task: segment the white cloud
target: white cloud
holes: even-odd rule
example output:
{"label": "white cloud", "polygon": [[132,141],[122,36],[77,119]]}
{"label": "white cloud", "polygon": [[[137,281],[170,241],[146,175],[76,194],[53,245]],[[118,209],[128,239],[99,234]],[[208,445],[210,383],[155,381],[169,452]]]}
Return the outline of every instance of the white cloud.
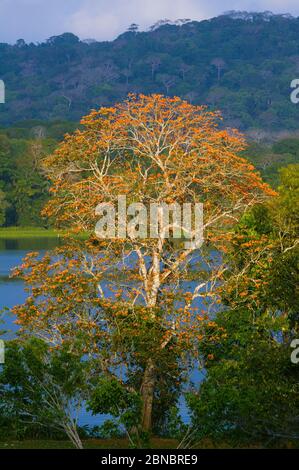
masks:
{"label": "white cloud", "polygon": [[123,32],[131,23],[136,22],[144,29],[160,19],[167,18],[171,20],[188,17],[193,19],[202,19],[209,16],[205,8],[199,5],[206,3],[192,0],[112,0],[111,2],[104,0],[88,0],[75,12],[66,20],[66,27],[82,37],[92,36],[98,39],[111,39],[121,32]]}
{"label": "white cloud", "polygon": [[99,40],[112,39],[125,30],[131,22],[137,22],[143,30],[160,19],[168,18],[172,20],[180,18],[189,18],[198,20],[218,15],[224,11],[233,9],[240,10],[258,11],[271,10],[277,13],[289,12],[295,15],[299,14],[299,0],[246,0],[242,1],[238,0],[69,0],[65,1],[59,0],[0,0],[0,41],[7,41],[12,42],[21,37],[28,41],[41,41],[50,36],[60,34],[67,31],[73,32],[82,38],[93,37]]}

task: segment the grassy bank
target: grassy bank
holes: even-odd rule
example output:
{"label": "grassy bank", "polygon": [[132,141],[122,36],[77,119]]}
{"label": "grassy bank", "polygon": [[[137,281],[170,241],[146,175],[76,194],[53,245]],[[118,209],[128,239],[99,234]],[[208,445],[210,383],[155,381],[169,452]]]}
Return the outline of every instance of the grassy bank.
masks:
{"label": "grassy bank", "polygon": [[[246,443],[246,442],[233,443],[228,441],[221,441],[217,442],[209,439],[203,439],[192,448],[197,449],[264,449],[268,448],[277,449],[298,449],[298,442],[280,441],[276,441],[271,444],[263,442],[258,442],[254,443],[250,442]],[[0,450],[5,449],[73,449],[74,447],[71,442],[66,440],[33,439],[31,440],[24,440],[18,441],[14,440],[0,441]],[[128,440],[124,438],[94,439],[84,439],[82,442],[85,449],[126,449],[130,448]],[[162,438],[156,437],[151,439],[150,444],[150,449],[177,449],[179,441],[169,438]]]}
{"label": "grassy bank", "polygon": [[[63,231],[59,231],[52,229],[48,229],[37,227],[0,227],[0,239],[15,239],[50,238],[57,238],[62,237],[67,233]],[[75,238],[84,239],[88,237],[88,234],[85,233],[75,234]]]}
{"label": "grassy bank", "polygon": [[[41,440],[26,440],[22,441],[14,441],[0,442],[0,449],[72,449],[73,447],[70,441]],[[125,449],[129,448],[129,443],[127,439],[89,439],[83,441],[84,448],[89,449]],[[151,442],[151,448],[158,449],[165,449],[176,448],[178,444],[176,440],[172,439],[153,438]]]}
{"label": "grassy bank", "polygon": [[11,239],[33,238],[37,237],[40,238],[57,238],[64,234],[53,229],[48,229],[36,227],[2,227],[0,230],[0,238]]}

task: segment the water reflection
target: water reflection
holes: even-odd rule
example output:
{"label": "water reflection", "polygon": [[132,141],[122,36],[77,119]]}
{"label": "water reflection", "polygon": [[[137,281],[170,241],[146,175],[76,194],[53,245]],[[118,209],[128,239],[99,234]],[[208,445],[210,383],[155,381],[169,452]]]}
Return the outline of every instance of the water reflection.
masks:
{"label": "water reflection", "polygon": [[16,251],[24,251],[28,252],[33,251],[43,251],[54,248],[60,245],[62,241],[59,237],[36,237],[32,238],[14,239],[9,238],[9,239],[0,238],[0,252],[13,250]]}
{"label": "water reflection", "polygon": [[[38,251],[42,253],[59,245],[61,241],[58,237],[54,238],[43,237],[37,238],[11,239],[0,239],[0,311],[6,307],[11,308],[16,305],[24,302],[26,298],[26,293],[24,290],[24,286],[22,281],[18,279],[11,279],[10,277],[12,269],[20,264],[28,252],[34,251]],[[13,337],[18,328],[17,327],[14,322],[14,318],[6,312],[3,314],[4,328],[7,332],[4,337],[5,340]]]}

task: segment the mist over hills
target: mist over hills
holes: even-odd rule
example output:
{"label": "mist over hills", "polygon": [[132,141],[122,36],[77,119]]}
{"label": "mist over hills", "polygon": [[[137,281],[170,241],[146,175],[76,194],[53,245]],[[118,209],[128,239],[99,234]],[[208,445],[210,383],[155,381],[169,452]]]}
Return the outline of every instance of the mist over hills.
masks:
{"label": "mist over hills", "polygon": [[290,82],[299,76],[299,19],[288,15],[275,15],[271,13],[230,12],[212,19],[203,21],[179,20],[173,24],[166,20],[158,23],[146,32],[139,32],[137,25],[132,25],[127,31],[111,42],[98,42],[91,40],[81,40],[71,33],[55,36],[40,44],[27,44],[21,39],[14,45],[0,43],[0,77],[6,84],[6,103],[0,106],[0,126],[9,126],[25,120],[46,121],[64,120],[77,121],[92,108],[113,104],[125,98],[128,93],[160,93],[171,96],[178,95],[194,103],[204,103],[222,111],[225,125],[237,127],[243,130],[261,129],[273,132],[298,130],[299,108],[290,101]]}

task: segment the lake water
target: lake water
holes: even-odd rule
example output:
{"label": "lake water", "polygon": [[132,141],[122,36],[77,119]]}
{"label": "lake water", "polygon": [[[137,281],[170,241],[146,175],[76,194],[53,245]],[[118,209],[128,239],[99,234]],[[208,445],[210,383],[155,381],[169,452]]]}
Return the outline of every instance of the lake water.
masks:
{"label": "lake water", "polygon": [[[11,270],[16,266],[20,264],[27,253],[31,251],[44,251],[55,247],[59,243],[59,239],[43,238],[35,238],[33,239],[24,239],[20,240],[14,239],[0,239],[0,311],[5,307],[10,308],[17,304],[21,303],[25,300],[26,295],[22,281],[14,279],[10,279]],[[8,333],[4,336],[4,340],[12,337],[17,328],[14,324],[14,319],[5,313],[3,317],[5,324],[5,329],[8,329]]]}
{"label": "lake water", "polygon": [[[27,238],[29,239],[16,240],[18,239],[10,240],[0,239],[0,311],[6,307],[11,308],[16,305],[24,302],[26,298],[26,293],[24,289],[24,285],[22,281],[10,278],[10,274],[12,269],[20,264],[27,253],[31,251],[39,251],[41,254],[46,251],[53,248],[59,244],[59,239],[47,238]],[[5,312],[3,315],[4,325],[0,324],[0,328],[8,331],[1,338],[5,340],[13,338],[17,330],[17,325],[14,324],[14,318]],[[79,424],[83,425],[87,424],[91,426],[100,425],[107,419],[107,416],[99,415],[93,416],[84,410],[80,416]],[[180,409],[184,421],[188,421],[188,415],[186,406],[182,398]],[[198,380],[198,374],[195,375],[193,379]]]}

